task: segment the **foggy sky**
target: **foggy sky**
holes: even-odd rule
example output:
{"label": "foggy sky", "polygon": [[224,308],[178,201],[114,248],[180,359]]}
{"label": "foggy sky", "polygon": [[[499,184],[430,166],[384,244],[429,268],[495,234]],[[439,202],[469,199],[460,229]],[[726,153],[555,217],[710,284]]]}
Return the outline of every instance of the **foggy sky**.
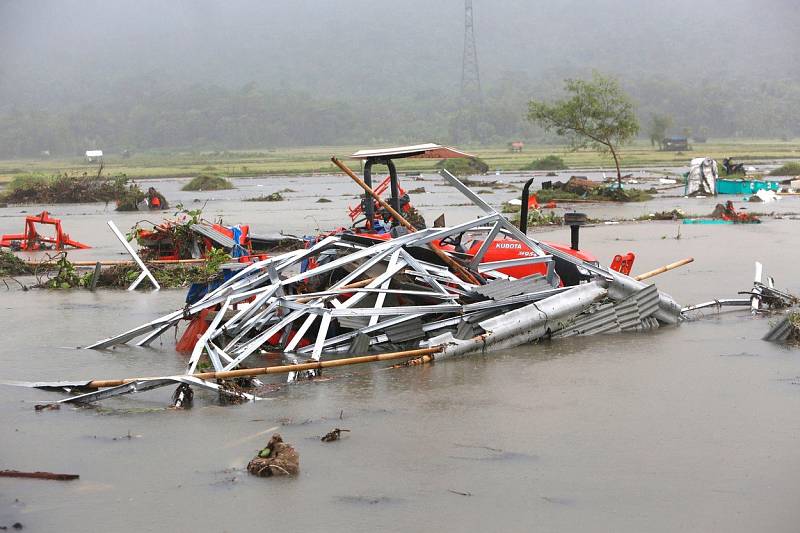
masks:
{"label": "foggy sky", "polygon": [[[262,86],[303,90],[315,95],[331,95],[345,99],[378,94],[389,98],[396,90],[408,93],[409,87],[458,94],[463,40],[463,4],[462,0],[420,1],[343,0],[257,1],[154,1],[0,0],[0,108],[26,104],[45,106],[96,98],[142,84],[156,83],[238,86],[253,81]],[[657,2],[598,0],[527,1],[519,0],[474,0],[477,44],[482,81],[486,87],[509,73],[536,79],[585,75],[592,67],[621,77],[657,74],[679,79],[736,76],[756,79],[776,76],[798,78],[799,9],[791,0],[677,0]]]}

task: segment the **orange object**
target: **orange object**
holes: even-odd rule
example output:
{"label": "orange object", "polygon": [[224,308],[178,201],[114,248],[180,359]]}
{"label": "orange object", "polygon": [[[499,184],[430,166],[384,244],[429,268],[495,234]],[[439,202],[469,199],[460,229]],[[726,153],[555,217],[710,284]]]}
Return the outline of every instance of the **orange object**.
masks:
{"label": "orange object", "polygon": [[540,206],[538,202],[538,200],[535,194],[532,194],[528,199],[528,208],[531,209],[538,209]]}
{"label": "orange object", "polygon": [[196,317],[191,320],[189,325],[179,340],[176,345],[176,351],[183,353],[188,353],[192,352],[196,343],[209,327],[209,323],[206,319],[210,309],[203,309]]}
{"label": "orange object", "polygon": [[[354,207],[348,207],[348,215],[353,222],[354,220],[363,214],[363,208],[360,202],[359,204]],[[388,188],[391,182],[391,176],[387,176],[374,190],[378,195],[382,195]],[[398,184],[398,192],[401,197],[407,192]],[[408,205],[403,207],[403,211],[408,211],[410,207]],[[378,203],[374,204],[379,208]],[[380,209],[375,209],[376,213]]]}
{"label": "orange object", "polygon": [[[24,233],[20,234],[8,234],[0,236],[0,247],[12,247],[15,242],[19,243],[19,250],[35,251],[43,249],[48,249],[48,244],[53,245],[53,249],[58,250],[63,250],[67,247],[82,249],[92,248],[90,246],[71,239],[68,234],[64,233],[60,219],[50,217],[48,211],[42,211],[40,214],[26,217]],[[47,237],[39,234],[36,227],[37,224],[55,226],[55,237]]]}
{"label": "orange object", "polygon": [[611,269],[626,275],[630,275],[635,258],[635,254],[631,252],[624,255],[617,254],[613,259],[610,266]]}

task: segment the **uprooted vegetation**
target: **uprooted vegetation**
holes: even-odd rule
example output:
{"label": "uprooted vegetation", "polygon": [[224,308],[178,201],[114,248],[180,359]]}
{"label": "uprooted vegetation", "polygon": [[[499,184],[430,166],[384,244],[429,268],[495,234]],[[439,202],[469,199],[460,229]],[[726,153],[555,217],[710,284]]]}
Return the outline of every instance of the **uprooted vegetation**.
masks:
{"label": "uprooted vegetation", "polygon": [[200,174],[194,178],[188,183],[182,187],[182,191],[209,191],[233,189],[234,187],[232,183],[227,179],[223,177],[207,174]]}
{"label": "uprooted vegetation", "polygon": [[0,277],[5,277],[32,274],[32,269],[22,260],[12,253],[0,249]]}
{"label": "uprooted vegetation", "polygon": [[800,312],[795,311],[788,313],[787,320],[790,326],[790,332],[787,341],[787,343],[795,345],[800,345]]}
{"label": "uprooted vegetation", "polygon": [[136,209],[137,204],[146,197],[141,189],[124,174],[112,178],[84,175],[76,176],[65,173],[52,176],[37,174],[18,175],[8,185],[6,190],[0,197],[0,201],[15,204],[51,204],[101,202],[117,202],[119,210]]}
{"label": "uprooted vegetation", "polygon": [[[544,211],[536,209],[531,209],[528,213],[528,221],[527,226],[530,227],[540,226],[563,225],[564,221],[563,216],[559,215],[553,211]],[[514,225],[519,226],[521,212],[517,206],[517,209],[511,217],[510,220]]]}
{"label": "uprooted vegetation", "polygon": [[263,195],[255,197],[245,199],[244,201],[249,202],[275,202],[282,201],[285,199],[280,191],[279,192],[275,192],[268,195]]}
{"label": "uprooted vegetation", "polygon": [[635,219],[641,221],[654,220],[662,221],[669,220],[682,220],[688,217],[682,210],[676,208],[670,211],[664,211],[651,213],[639,216]]}
{"label": "uprooted vegetation", "polygon": [[[231,260],[230,256],[222,250],[214,249],[209,254],[206,262],[195,265],[179,264],[175,265],[155,264],[148,264],[148,268],[162,288],[184,288],[193,283],[206,283],[218,277],[220,265]],[[40,288],[59,289],[88,288],[93,284],[94,271],[81,273],[67,257],[67,253],[61,253],[51,263],[51,268],[47,274],[40,277],[36,286]],[[138,278],[142,271],[134,264],[120,264],[101,269],[95,286],[107,288],[126,288]],[[149,289],[148,282],[143,282],[138,288]]]}
{"label": "uprooted vegetation", "polygon": [[549,155],[542,158],[534,160],[530,163],[522,168],[522,170],[561,170],[568,169],[567,165],[561,157],[554,155]]}
{"label": "uprooted vegetation", "polygon": [[573,176],[566,182],[554,182],[550,188],[540,190],[535,193],[539,202],[579,200],[588,201],[637,202],[651,200],[656,189],[645,190],[637,189],[621,189],[615,186],[605,186],[604,184],[579,177]]}

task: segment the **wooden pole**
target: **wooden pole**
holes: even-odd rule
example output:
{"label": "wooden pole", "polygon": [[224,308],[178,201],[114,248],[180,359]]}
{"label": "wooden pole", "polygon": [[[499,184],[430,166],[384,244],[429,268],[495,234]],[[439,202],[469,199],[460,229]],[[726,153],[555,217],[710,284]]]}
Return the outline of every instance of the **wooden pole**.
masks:
{"label": "wooden pole", "polygon": [[[341,289],[351,289],[362,288],[368,285],[376,279],[374,276],[369,278],[342,286]],[[298,303],[307,303],[317,298],[313,297],[309,297],[307,298],[299,298],[295,301]]]}
{"label": "wooden pole", "polygon": [[690,263],[694,261],[694,259],[690,257],[681,260],[664,266],[654,270],[649,271],[634,277],[635,280],[640,281],[680,267]]}
{"label": "wooden pole", "polygon": [[0,470],[0,477],[27,478],[66,481],[78,479],[80,476],[76,474],[63,474],[39,471],[35,472],[25,472],[13,470]]}
{"label": "wooden pole", "polygon": [[95,266],[94,271],[91,282],[90,291],[94,292],[96,288],[101,272],[102,264],[98,261]]}
{"label": "wooden pole", "polygon": [[[416,228],[412,225],[385,201],[370,187],[350,169],[342,162],[332,155],[331,161],[339,168],[355,181],[360,187],[377,201],[381,207],[387,210],[397,221],[411,232],[417,232]],[[480,281],[471,273],[456,261],[441,250],[433,246],[429,248],[463,280],[473,284],[480,285]]]}
{"label": "wooden pole", "polygon": [[[250,368],[226,371],[195,373],[190,376],[206,380],[256,376],[270,374],[281,374],[351,365],[416,357],[438,353],[442,351],[442,347],[436,347],[373,355],[352,357],[332,360],[258,368]],[[151,377],[147,378],[131,378],[112,380],[94,380],[85,385],[88,388],[101,388],[114,387],[141,380],[152,380],[163,379],[163,377]]]}

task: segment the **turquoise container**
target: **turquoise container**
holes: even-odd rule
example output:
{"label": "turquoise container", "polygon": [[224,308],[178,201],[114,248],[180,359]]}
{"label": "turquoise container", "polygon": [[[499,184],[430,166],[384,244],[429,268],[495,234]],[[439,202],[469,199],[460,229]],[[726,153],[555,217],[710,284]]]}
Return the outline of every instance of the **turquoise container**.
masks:
{"label": "turquoise container", "polygon": [[760,190],[771,190],[776,192],[780,190],[780,182],[776,181],[758,180],[750,180],[716,179],[717,194],[751,195]]}

